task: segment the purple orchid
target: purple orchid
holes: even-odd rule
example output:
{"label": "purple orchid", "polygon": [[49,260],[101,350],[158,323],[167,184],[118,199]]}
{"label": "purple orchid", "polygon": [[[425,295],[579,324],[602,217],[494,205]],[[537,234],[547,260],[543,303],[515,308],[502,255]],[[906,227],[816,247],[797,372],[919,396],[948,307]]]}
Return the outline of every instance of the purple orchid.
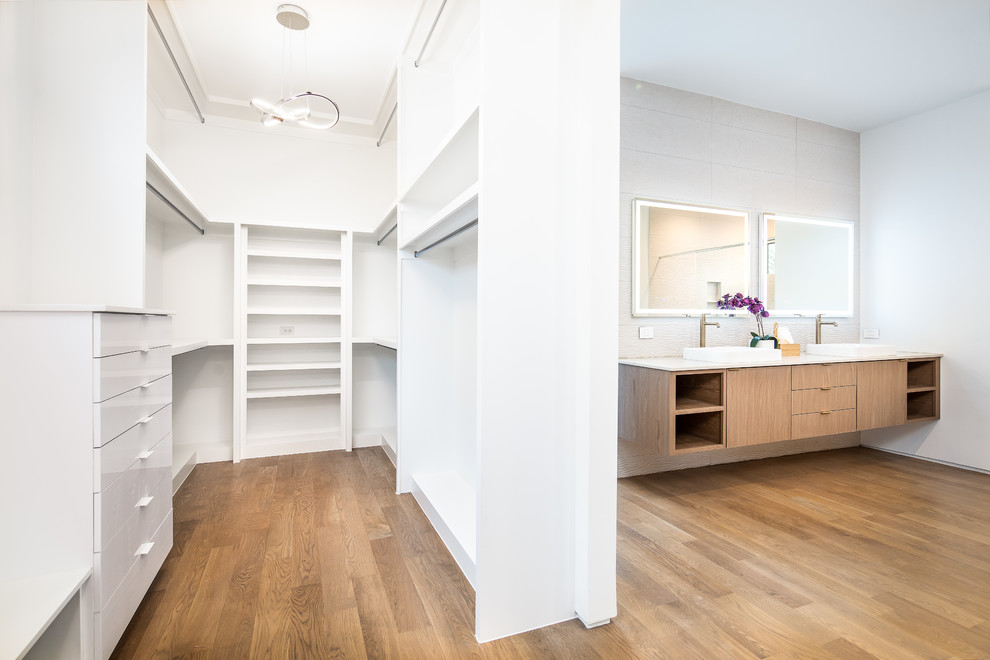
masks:
{"label": "purple orchid", "polygon": [[757,323],[758,332],[751,332],[752,338],[750,346],[755,346],[758,341],[765,340],[773,340],[775,349],[778,345],[776,338],[764,332],[763,318],[769,318],[770,314],[759,299],[755,297],[745,296],[739,292],[734,294],[725,294],[717,303],[717,308],[721,310],[745,310],[754,315]]}

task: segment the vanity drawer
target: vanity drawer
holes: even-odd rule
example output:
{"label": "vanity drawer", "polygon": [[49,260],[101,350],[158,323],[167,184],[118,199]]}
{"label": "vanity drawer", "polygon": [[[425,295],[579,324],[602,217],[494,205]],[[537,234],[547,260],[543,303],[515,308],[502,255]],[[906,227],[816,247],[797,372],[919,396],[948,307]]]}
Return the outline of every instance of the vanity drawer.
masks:
{"label": "vanity drawer", "polygon": [[173,543],[173,518],[170,511],[152,539],[154,544],[148,554],[136,559],[120,582],[119,586],[102,607],[96,606],[95,623],[95,647],[97,660],[105,660],[109,657],[164,562]]}
{"label": "vanity drawer", "polygon": [[856,430],[856,409],[851,409],[792,415],[792,439],[798,439],[850,432]]}
{"label": "vanity drawer", "polygon": [[171,377],[170,375],[136,388],[100,403],[94,404],[94,421],[93,438],[95,447],[100,447],[139,423],[149,424],[152,415],[171,403]]}
{"label": "vanity drawer", "polygon": [[117,313],[95,313],[93,317],[93,357],[100,357],[171,345],[171,320],[169,316]]}
{"label": "vanity drawer", "polygon": [[167,436],[156,444],[149,457],[136,462],[103,491],[94,495],[94,551],[98,551],[107,546],[132,517],[151,505],[143,500],[147,497],[153,495],[152,490],[169,474],[171,467],[171,436]]}
{"label": "vanity drawer", "polygon": [[856,386],[845,386],[825,389],[813,389],[797,390],[792,392],[792,415],[811,413],[816,413],[826,410],[833,411],[847,409],[855,409],[857,401]]}
{"label": "vanity drawer", "polygon": [[148,491],[148,496],[153,498],[146,506],[137,508],[135,514],[128,519],[124,525],[94,557],[94,575],[96,576],[94,598],[97,609],[104,607],[124,578],[131,566],[142,557],[139,554],[143,544],[150,542],[163,521],[168,517],[171,511],[171,479],[164,478]]}
{"label": "vanity drawer", "polygon": [[856,385],[857,379],[856,363],[836,363],[830,364],[801,365],[792,367],[792,389],[796,390],[827,387],[836,387]]}
{"label": "vanity drawer", "polygon": [[[154,413],[149,423],[136,425],[102,447],[94,449],[95,459],[94,492],[98,493],[106,488],[136,462],[147,452],[160,452],[171,458],[171,438],[167,445],[156,447],[163,438],[171,433],[172,427],[171,405],[169,405]],[[152,458],[153,454],[143,458],[147,460]]]}
{"label": "vanity drawer", "polygon": [[144,384],[151,382],[171,373],[171,346],[152,348],[100,358],[94,358],[94,402],[101,402]]}

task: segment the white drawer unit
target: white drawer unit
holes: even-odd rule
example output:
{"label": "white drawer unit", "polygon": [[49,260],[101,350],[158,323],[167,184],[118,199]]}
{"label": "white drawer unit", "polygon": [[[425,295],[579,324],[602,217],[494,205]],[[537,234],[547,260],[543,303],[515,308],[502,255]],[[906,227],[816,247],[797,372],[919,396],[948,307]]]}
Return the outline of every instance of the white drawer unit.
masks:
{"label": "white drawer unit", "polygon": [[93,317],[93,527],[94,571],[93,586],[95,659],[107,660],[163,562],[172,544],[171,511],[172,460],[171,441],[171,369],[170,318],[157,315],[100,313]]}
{"label": "white drawer unit", "polygon": [[[71,657],[108,659],[172,547],[172,517],[171,320],[167,313],[136,309],[69,305],[60,307],[21,306],[0,310],[0,424],[7,440],[4,451],[10,467],[0,485],[0,499],[4,504],[5,534],[16,542],[0,543],[0,594],[5,581],[80,575],[75,584],[81,608],[78,645],[71,649]],[[40,621],[50,621],[51,613],[30,612],[32,602],[18,603]],[[9,622],[0,621],[0,639],[10,638]],[[46,630],[19,631],[31,638]],[[66,640],[66,653],[74,644]]]}

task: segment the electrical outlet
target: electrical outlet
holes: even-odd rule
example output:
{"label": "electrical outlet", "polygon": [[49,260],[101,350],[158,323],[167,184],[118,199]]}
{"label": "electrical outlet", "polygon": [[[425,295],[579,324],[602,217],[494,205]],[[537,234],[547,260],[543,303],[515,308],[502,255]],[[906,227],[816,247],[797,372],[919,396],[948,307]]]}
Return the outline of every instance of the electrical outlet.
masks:
{"label": "electrical outlet", "polygon": [[863,329],[863,338],[875,339],[879,338],[879,329]]}
{"label": "electrical outlet", "polygon": [[295,326],[280,326],[279,331],[279,335],[284,337],[285,336],[295,336]]}
{"label": "electrical outlet", "polygon": [[650,339],[654,338],[654,327],[644,327],[639,327],[639,339]]}

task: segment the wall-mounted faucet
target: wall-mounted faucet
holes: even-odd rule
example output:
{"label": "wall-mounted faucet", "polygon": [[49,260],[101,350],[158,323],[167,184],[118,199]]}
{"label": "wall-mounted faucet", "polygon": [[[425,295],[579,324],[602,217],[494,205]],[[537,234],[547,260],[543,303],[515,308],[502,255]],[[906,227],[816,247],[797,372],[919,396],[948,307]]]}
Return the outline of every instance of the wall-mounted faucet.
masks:
{"label": "wall-mounted faucet", "polygon": [[714,326],[720,328],[720,324],[717,322],[707,322],[706,318],[707,314],[701,314],[700,329],[700,347],[706,347],[706,326]]}
{"label": "wall-mounted faucet", "polygon": [[816,318],[816,339],[815,344],[822,344],[822,325],[830,325],[835,327],[839,327],[837,322],[822,322],[822,314],[818,314]]}

